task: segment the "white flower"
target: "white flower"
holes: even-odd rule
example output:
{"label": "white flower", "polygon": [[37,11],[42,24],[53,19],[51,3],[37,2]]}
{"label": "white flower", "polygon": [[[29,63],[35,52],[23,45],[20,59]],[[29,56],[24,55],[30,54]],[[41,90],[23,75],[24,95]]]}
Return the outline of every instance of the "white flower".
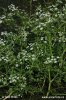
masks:
{"label": "white flower", "polygon": [[2,20],[0,20],[0,25],[2,22]]}
{"label": "white flower", "polygon": [[27,80],[26,79],[23,75],[23,80]]}
{"label": "white flower", "polygon": [[48,62],[46,61],[43,63],[48,64]]}
{"label": "white flower", "polygon": [[43,27],[41,27],[40,30],[43,30]]}
{"label": "white flower", "polygon": [[40,13],[36,12],[36,16],[37,15]]}
{"label": "white flower", "polygon": [[55,60],[53,59],[52,57],[51,61]]}
{"label": "white flower", "polygon": [[5,19],[6,17],[7,16],[3,15],[2,14],[1,19]]}
{"label": "white flower", "polygon": [[60,38],[59,41],[60,42],[61,42]]}
{"label": "white flower", "polygon": [[36,58],[36,57],[33,53],[32,58],[33,62]]}
{"label": "white flower", "polygon": [[57,63],[57,61],[54,61],[54,63]]}
{"label": "white flower", "polygon": [[16,64],[15,66],[18,67],[20,65]]}
{"label": "white flower", "polygon": [[4,39],[0,39],[0,44],[4,46],[6,44],[3,42],[6,42],[2,40]]}
{"label": "white flower", "polygon": [[62,33],[60,32],[58,32],[60,37],[62,36]]}
{"label": "white flower", "polygon": [[47,42],[48,41],[44,41],[45,45]]}
{"label": "white flower", "polygon": [[22,62],[19,63],[22,64]]}
{"label": "white flower", "polygon": [[5,57],[2,57],[3,60]]}
{"label": "white flower", "polygon": [[49,56],[47,59],[48,60],[50,60]]}
{"label": "white flower", "polygon": [[55,61],[56,61],[56,58],[52,59]]}
{"label": "white flower", "polygon": [[1,35],[7,35],[7,31],[3,32],[1,32]]}
{"label": "white flower", "polygon": [[41,37],[41,40],[45,39],[43,38],[45,37]]}
{"label": "white flower", "polygon": [[33,47],[31,47],[30,50],[33,50]]}
{"label": "white flower", "polygon": [[51,56],[51,58],[54,58],[54,56]]}
{"label": "white flower", "polygon": [[8,6],[9,10],[14,11],[18,9],[14,6],[16,5],[10,4],[12,5]]}
{"label": "white flower", "polygon": [[52,61],[50,60],[47,62],[52,63]]}
{"label": "white flower", "polygon": [[57,56],[57,59],[61,57]]}

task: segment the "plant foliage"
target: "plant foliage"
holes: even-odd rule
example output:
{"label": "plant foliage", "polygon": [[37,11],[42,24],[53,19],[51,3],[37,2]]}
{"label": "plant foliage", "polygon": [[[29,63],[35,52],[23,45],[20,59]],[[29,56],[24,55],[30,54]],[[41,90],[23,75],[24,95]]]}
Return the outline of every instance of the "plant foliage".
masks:
{"label": "plant foliage", "polygon": [[[57,1],[57,3],[53,5],[46,7],[48,8],[41,9],[41,6],[39,6],[36,10],[34,14],[33,14],[29,17],[27,13],[26,12],[19,9],[12,4],[8,7],[8,11],[7,9],[4,14],[0,16],[0,88],[1,92],[0,94],[2,97],[3,93],[2,91],[4,88],[4,94],[9,95],[11,92],[13,96],[14,95],[28,95],[33,96],[31,95],[39,94],[45,96],[61,94],[61,95],[66,93],[66,85],[65,87],[66,81],[66,5],[63,6],[61,11],[59,6],[61,3],[63,3],[58,0]],[[59,90],[61,89],[62,91]]]}

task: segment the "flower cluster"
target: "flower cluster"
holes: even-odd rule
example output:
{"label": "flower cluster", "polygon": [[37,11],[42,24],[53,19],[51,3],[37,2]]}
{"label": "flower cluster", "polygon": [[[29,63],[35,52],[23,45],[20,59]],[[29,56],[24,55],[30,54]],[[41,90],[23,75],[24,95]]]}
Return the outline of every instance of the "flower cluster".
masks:
{"label": "flower cluster", "polygon": [[14,6],[16,5],[10,4],[12,5],[8,6],[9,10],[14,11],[19,9]]}
{"label": "flower cluster", "polygon": [[8,56],[4,57],[3,55],[1,58],[0,56],[0,62],[5,61],[3,62],[7,62],[5,63],[9,62],[9,60]]}
{"label": "flower cluster", "polygon": [[19,76],[11,74],[9,78],[10,82],[11,83],[15,83],[19,80]]}
{"label": "flower cluster", "polygon": [[52,58],[48,57],[47,57],[46,61],[43,63],[46,64],[57,63],[59,58],[59,56],[56,57],[52,56],[50,57]]}
{"label": "flower cluster", "polygon": [[63,32],[58,32],[59,34],[59,42],[66,42],[66,38]]}
{"label": "flower cluster", "polygon": [[0,45],[3,45],[4,46],[6,41],[4,41],[4,40],[0,38]]}
{"label": "flower cluster", "polygon": [[1,35],[7,35],[8,34],[6,30],[5,32],[1,32]]}

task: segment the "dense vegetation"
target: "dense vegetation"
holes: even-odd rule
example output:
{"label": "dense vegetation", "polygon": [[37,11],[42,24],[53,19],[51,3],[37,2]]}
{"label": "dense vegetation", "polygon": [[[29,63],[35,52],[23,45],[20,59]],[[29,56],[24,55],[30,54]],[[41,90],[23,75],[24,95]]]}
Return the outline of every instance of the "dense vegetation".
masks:
{"label": "dense vegetation", "polygon": [[[6,95],[6,96],[10,95],[25,96],[25,95],[32,100],[32,96],[34,95],[47,96],[54,95],[52,96],[61,95],[66,95],[66,4],[63,5],[63,3],[61,0],[57,0],[54,4],[47,6],[44,9],[40,4],[32,15],[31,11],[30,9],[30,14],[26,13],[25,11],[20,9],[14,5],[12,4],[6,9],[0,9],[2,10],[0,13],[0,96]],[[62,7],[60,6],[61,4],[62,6]]]}

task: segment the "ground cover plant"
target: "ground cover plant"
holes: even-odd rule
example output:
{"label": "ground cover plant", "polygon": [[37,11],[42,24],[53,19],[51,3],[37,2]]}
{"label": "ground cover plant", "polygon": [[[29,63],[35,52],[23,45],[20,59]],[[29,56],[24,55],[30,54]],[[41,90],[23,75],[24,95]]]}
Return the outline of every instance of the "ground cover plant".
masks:
{"label": "ground cover plant", "polygon": [[53,95],[66,95],[66,4],[62,6],[62,10],[60,4],[62,4],[63,3],[58,0],[57,0],[56,4],[52,5],[49,5],[49,6],[45,8],[41,8],[41,6],[37,7],[35,13],[29,16],[24,10],[19,9],[12,4],[9,7],[8,5],[8,9],[1,13],[0,16],[0,96],[2,97],[3,95],[8,96],[12,95],[21,96],[25,96],[25,95],[32,100],[32,96],[35,95],[48,96]]}

